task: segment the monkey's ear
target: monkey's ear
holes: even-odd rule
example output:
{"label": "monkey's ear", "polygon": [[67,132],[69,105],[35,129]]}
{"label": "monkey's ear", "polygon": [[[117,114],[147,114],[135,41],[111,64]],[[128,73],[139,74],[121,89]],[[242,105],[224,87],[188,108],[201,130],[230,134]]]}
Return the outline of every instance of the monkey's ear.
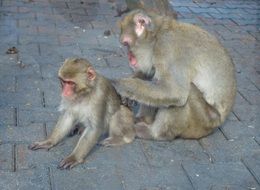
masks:
{"label": "monkey's ear", "polygon": [[66,58],[64,62],[62,63],[66,63],[69,62],[70,58]]}
{"label": "monkey's ear", "polygon": [[137,35],[137,36],[141,36],[143,33],[145,28],[146,29],[150,31],[154,30],[153,29],[153,26],[152,21],[150,17],[144,13],[139,13],[135,15],[133,19],[136,26],[135,30]]}
{"label": "monkey's ear", "polygon": [[94,80],[96,77],[96,73],[94,69],[92,67],[88,67],[87,72],[87,76],[88,80]]}

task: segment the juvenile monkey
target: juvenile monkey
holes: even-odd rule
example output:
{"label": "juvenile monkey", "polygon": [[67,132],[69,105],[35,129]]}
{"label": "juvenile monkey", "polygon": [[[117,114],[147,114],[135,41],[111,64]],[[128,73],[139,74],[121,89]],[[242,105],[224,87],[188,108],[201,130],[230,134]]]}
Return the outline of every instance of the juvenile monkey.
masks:
{"label": "juvenile monkey", "polygon": [[148,112],[145,110],[140,114],[150,118],[150,122],[140,122],[136,124],[136,132],[138,137],[147,139],[164,140],[171,140],[177,137],[188,138],[200,138],[209,134],[224,122],[231,110],[235,98],[236,90],[235,70],[231,59],[225,50],[215,37],[204,30],[196,26],[179,22],[169,17],[147,13],[142,10],[136,10],[131,12],[123,18],[120,24],[121,30],[120,40],[128,49],[128,54],[129,64],[136,73],[143,73],[144,75],[151,76],[151,80],[143,80],[139,78],[133,77],[118,80],[114,82],[114,85],[121,96],[132,99],[153,109]]}
{"label": "juvenile monkey", "polygon": [[133,127],[133,114],[127,107],[120,105],[121,101],[115,90],[109,81],[97,73],[88,61],[84,59],[70,58],[65,60],[64,64],[59,71],[59,76],[62,88],[62,97],[60,107],[61,114],[55,127],[50,136],[46,140],[34,143],[29,146],[30,150],[43,149],[50,149],[63,139],[78,123],[86,126],[76,146],[73,151],[69,156],[62,160],[59,166],[62,169],[71,168],[78,164],[83,162],[86,156],[97,142],[102,134],[109,132],[109,137],[102,141],[101,144],[108,146],[120,145],[132,142],[136,136]]}

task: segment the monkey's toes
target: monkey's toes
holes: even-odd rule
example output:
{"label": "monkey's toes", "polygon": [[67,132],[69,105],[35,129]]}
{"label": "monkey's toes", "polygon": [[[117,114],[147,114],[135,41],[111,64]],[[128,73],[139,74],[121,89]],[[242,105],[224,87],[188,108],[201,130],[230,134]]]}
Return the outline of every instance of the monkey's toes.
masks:
{"label": "monkey's toes", "polygon": [[107,147],[115,146],[119,146],[127,143],[121,138],[117,138],[109,137],[105,139],[98,144],[102,144],[100,145]]}
{"label": "monkey's toes", "polygon": [[149,126],[144,122],[140,122],[136,124],[135,124],[134,128],[136,133],[136,137],[143,139],[152,139],[152,137]]}
{"label": "monkey's toes", "polygon": [[111,137],[110,139],[109,137],[105,139],[100,142],[99,144],[103,146],[107,147],[111,146]]}

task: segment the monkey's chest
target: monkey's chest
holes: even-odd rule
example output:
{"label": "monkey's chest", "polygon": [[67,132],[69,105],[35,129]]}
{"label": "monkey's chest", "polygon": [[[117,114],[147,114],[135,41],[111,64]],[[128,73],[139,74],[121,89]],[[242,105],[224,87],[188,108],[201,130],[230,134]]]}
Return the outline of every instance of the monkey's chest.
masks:
{"label": "monkey's chest", "polygon": [[93,110],[92,106],[88,105],[76,105],[76,107],[75,105],[71,111],[72,113],[75,117],[79,123],[84,123],[89,120],[93,117]]}

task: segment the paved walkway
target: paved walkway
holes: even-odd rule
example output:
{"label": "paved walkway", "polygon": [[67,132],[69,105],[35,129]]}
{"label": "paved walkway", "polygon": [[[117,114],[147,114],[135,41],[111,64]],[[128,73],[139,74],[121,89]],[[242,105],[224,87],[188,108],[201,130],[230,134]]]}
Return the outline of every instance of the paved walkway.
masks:
{"label": "paved walkway", "polygon": [[[88,157],[85,163],[69,171],[61,171],[55,168],[59,161],[71,152],[79,136],[67,139],[49,152],[43,151],[32,152],[27,149],[28,144],[36,140],[45,138],[52,128],[57,118],[57,106],[59,102],[59,86],[57,78],[57,71],[64,59],[70,56],[86,57],[93,62],[96,69],[106,76],[115,78],[126,76],[132,72],[127,65],[126,55],[118,41],[118,30],[116,26],[116,4],[124,6],[123,0],[0,0],[0,190],[27,190],[31,189],[62,190],[104,189],[119,190],[149,190],[188,189],[209,190],[232,189],[236,190],[253,189],[260,189],[260,109],[260,56],[259,52],[260,28],[260,6],[258,0],[175,0],[171,1],[181,20],[199,25],[218,37],[231,54],[236,66],[238,85],[238,92],[234,109],[227,122],[212,135],[200,140],[183,140],[179,139],[172,142],[156,142],[141,140],[137,140],[132,144],[116,148],[106,148],[97,146]],[[18,54],[5,54],[10,47],[17,47]],[[111,30],[111,35],[103,35],[108,34],[107,30]]]}

